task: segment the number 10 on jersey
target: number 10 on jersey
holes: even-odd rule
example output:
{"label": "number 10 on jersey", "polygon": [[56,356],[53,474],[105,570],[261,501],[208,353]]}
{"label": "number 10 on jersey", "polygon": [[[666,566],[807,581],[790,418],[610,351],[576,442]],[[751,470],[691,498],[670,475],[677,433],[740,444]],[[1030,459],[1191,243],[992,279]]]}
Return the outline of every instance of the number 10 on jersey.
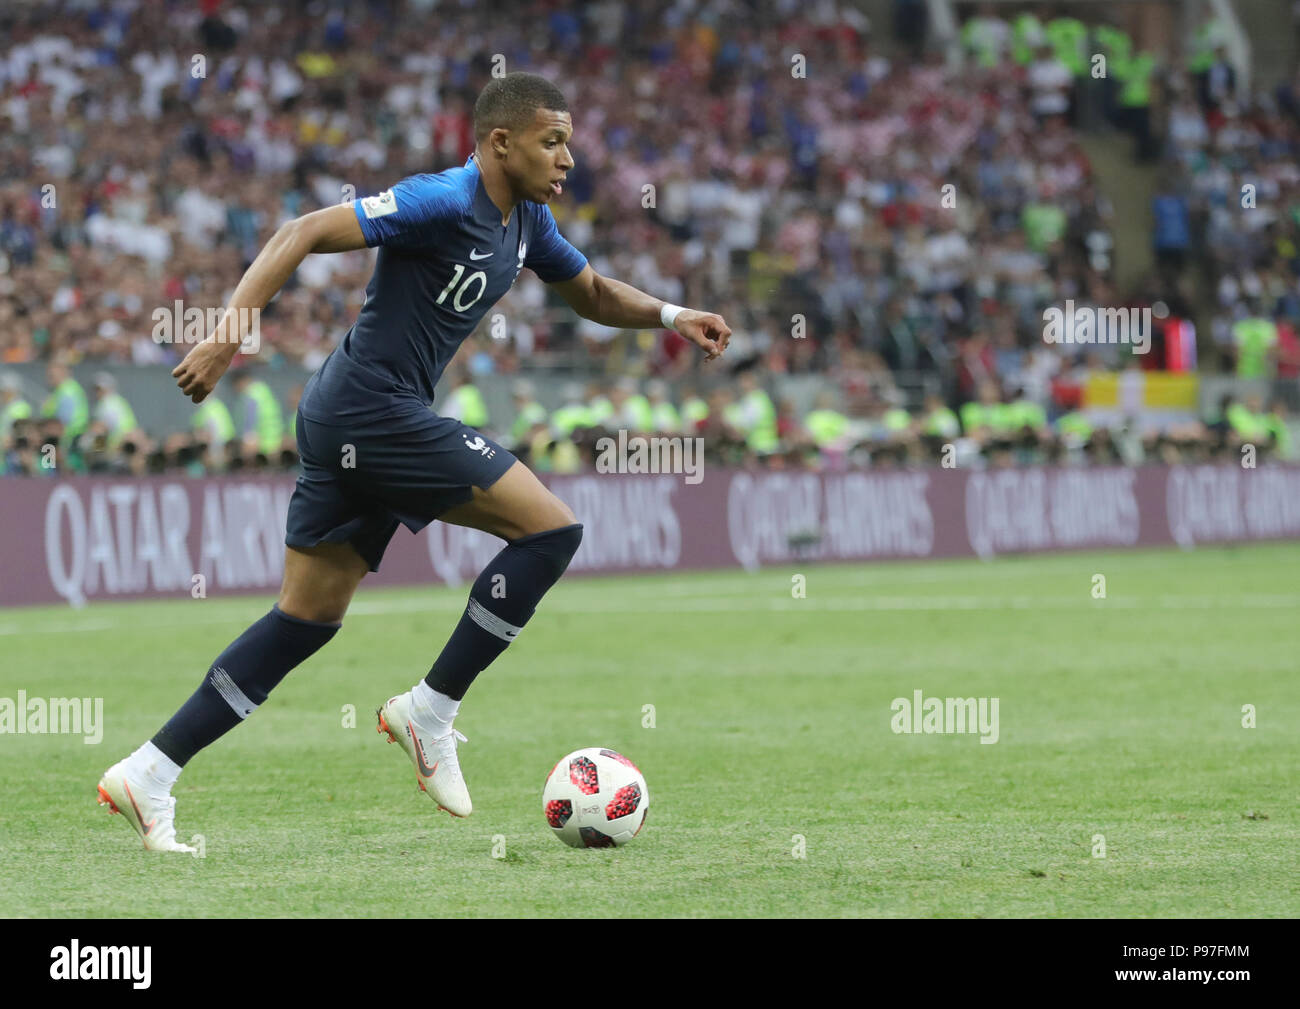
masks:
{"label": "number 10 on jersey", "polygon": [[[456,311],[463,312],[474,305],[482,296],[486,288],[486,276],[484,271],[476,271],[468,275],[461,284],[461,280],[466,268],[463,264],[455,264],[455,271],[453,276],[436,300],[436,304],[441,305],[448,295],[459,284],[458,288],[452,300],[452,305]],[[470,288],[477,281],[477,290],[469,300],[462,302],[467,296]]]}

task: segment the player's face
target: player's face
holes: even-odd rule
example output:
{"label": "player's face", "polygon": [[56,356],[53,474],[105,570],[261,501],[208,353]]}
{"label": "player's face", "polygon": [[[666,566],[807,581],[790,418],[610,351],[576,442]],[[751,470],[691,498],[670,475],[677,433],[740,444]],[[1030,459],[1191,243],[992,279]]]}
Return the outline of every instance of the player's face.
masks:
{"label": "player's face", "polygon": [[518,161],[511,166],[514,186],[520,198],[544,204],[562,193],[562,181],[575,164],[566,145],[573,132],[570,113],[538,108],[534,125],[523,133],[517,146],[512,143],[510,161],[515,162],[514,154],[518,153]]}

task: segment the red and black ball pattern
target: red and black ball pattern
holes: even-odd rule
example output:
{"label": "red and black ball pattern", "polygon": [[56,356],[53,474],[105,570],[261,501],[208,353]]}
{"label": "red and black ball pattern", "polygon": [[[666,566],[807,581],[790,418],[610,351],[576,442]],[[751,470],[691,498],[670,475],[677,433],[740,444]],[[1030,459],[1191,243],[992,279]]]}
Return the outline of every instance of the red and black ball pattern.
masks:
{"label": "red and black ball pattern", "polygon": [[547,802],[545,812],[548,823],[554,828],[560,828],[564,826],[572,814],[572,805],[569,799],[562,800],[551,800]]}
{"label": "red and black ball pattern", "polygon": [[583,826],[578,829],[585,848],[595,848],[614,847],[615,843],[613,838],[598,831],[590,827]]}
{"label": "red and black ball pattern", "polygon": [[583,794],[590,795],[596,793],[599,789],[596,764],[587,757],[577,757],[570,762],[570,780]]}
{"label": "red and black ball pattern", "polygon": [[638,784],[634,782],[619,789],[612,800],[606,806],[606,820],[611,820],[626,816],[636,811],[641,801],[641,791]]}
{"label": "red and black ball pattern", "polygon": [[635,770],[639,774],[639,770],[630,759],[619,753],[608,749],[602,749],[600,752],[602,756],[607,757]]}

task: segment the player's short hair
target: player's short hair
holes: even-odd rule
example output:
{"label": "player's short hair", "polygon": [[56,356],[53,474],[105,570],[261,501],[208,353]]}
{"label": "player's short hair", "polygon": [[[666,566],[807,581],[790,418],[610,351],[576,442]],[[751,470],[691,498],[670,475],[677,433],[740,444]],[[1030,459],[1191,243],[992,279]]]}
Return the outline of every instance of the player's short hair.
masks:
{"label": "player's short hair", "polygon": [[568,112],[567,102],[558,88],[541,76],[524,72],[512,72],[501,78],[494,79],[485,86],[476,101],[474,109],[474,129],[476,142],[482,142],[496,127],[519,131],[531,125],[539,108],[561,112]]}

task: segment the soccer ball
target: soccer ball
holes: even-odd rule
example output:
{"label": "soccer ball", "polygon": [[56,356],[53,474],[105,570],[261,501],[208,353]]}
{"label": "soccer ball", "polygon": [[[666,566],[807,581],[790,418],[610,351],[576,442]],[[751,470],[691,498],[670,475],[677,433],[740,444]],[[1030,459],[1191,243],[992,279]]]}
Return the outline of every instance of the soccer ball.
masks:
{"label": "soccer ball", "polygon": [[602,847],[621,846],[631,840],[641,829],[650,802],[645,778],[629,759],[611,749],[592,747],[574,751],[557,762],[547,779],[543,793],[544,814],[556,837],[573,847]]}

